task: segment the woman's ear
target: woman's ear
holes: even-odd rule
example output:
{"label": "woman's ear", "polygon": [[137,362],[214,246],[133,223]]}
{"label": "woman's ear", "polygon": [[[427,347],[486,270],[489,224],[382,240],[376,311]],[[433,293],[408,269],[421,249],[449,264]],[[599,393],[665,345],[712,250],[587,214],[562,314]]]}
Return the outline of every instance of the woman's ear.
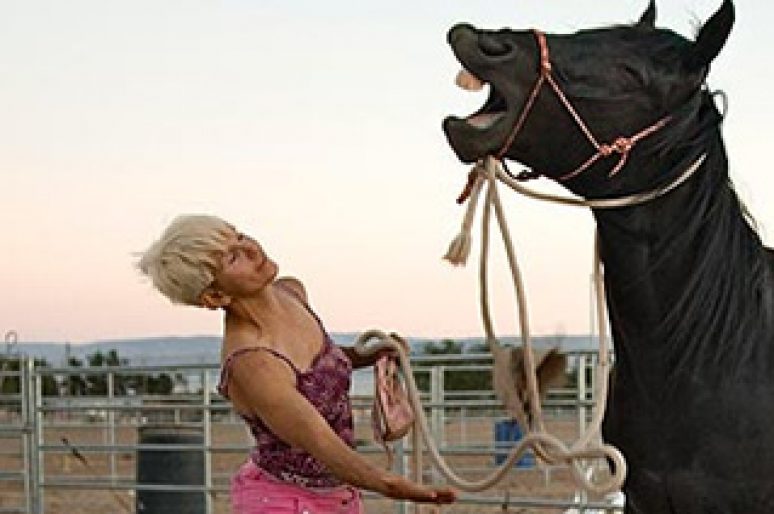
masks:
{"label": "woman's ear", "polygon": [[209,309],[214,310],[228,306],[233,301],[231,297],[218,290],[208,286],[201,294],[199,298],[200,305]]}

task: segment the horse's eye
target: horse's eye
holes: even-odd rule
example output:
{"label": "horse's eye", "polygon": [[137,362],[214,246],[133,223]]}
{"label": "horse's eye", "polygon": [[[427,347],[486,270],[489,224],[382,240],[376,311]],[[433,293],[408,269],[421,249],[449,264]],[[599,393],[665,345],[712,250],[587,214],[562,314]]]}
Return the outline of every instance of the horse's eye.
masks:
{"label": "horse's eye", "polygon": [[641,69],[635,66],[627,64],[622,64],[619,68],[621,75],[627,84],[633,84],[631,85],[641,86],[645,84],[645,79]]}

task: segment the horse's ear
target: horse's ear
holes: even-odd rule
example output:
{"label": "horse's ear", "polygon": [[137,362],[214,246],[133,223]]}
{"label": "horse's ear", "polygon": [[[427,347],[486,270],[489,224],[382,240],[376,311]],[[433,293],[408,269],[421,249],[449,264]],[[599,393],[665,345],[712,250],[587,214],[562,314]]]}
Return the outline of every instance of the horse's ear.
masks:
{"label": "horse's ear", "polygon": [[696,40],[691,47],[685,59],[685,64],[688,70],[693,71],[706,67],[718,54],[724,45],[727,39],[733,25],[735,17],[735,12],[732,0],[724,0],[723,4],[715,14],[704,24],[700,30]]}
{"label": "horse's ear", "polygon": [[650,0],[649,5],[645,12],[642,15],[637,23],[637,26],[651,28],[655,28],[656,14],[656,7],[655,0]]}

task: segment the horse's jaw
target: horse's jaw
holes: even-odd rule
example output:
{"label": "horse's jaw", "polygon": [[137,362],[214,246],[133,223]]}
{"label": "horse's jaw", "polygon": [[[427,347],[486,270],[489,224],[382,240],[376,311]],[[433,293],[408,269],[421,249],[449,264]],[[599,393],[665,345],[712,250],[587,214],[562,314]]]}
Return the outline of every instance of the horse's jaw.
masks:
{"label": "horse's jaw", "polygon": [[457,84],[464,89],[479,91],[486,86],[489,90],[488,96],[482,107],[468,116],[448,116],[443,123],[443,129],[449,143],[458,158],[465,163],[475,162],[489,155],[497,155],[505,144],[518,115],[517,108],[509,104],[509,98],[514,98],[512,80],[503,78],[502,60],[515,58],[509,54],[515,52],[510,45],[502,44],[504,55],[492,55],[492,48],[487,49],[483,46],[495,44],[496,38],[468,25],[457,25],[450,30],[448,36],[449,44],[464,70],[458,75]]}

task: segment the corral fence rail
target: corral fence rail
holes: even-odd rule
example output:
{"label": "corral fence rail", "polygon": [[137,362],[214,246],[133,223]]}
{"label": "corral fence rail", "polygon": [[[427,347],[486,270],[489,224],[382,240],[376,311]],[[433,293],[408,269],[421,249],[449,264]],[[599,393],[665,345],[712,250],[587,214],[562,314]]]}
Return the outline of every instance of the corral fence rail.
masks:
{"label": "corral fence rail", "polygon": [[[36,367],[33,359],[19,356],[18,372],[0,368],[0,514],[56,514],[60,512],[83,512],[84,501],[95,505],[93,512],[131,512],[154,514],[152,504],[157,501],[194,502],[193,513],[216,514],[229,512],[229,478],[248,453],[251,444],[243,423],[216,391],[218,364],[96,367]],[[491,471],[513,441],[513,434],[501,437],[510,421],[489,388],[479,386],[491,378],[491,356],[484,354],[413,356],[412,361],[433,432],[442,452],[463,475],[473,479]],[[502,487],[478,494],[466,494],[448,512],[554,512],[620,512],[609,498],[593,498],[575,489],[564,466],[547,466],[533,461],[517,464]],[[550,391],[544,405],[549,424],[568,443],[582,431],[591,415],[596,352],[568,352],[567,384]],[[383,466],[383,449],[370,439],[370,394],[352,394],[358,451]],[[410,506],[365,494],[368,512],[410,512]],[[396,445],[395,471],[408,474],[410,446],[409,438]],[[429,466],[422,471],[426,481],[440,482],[443,478]],[[99,384],[100,394],[84,395],[78,384]],[[164,393],[151,393],[145,385],[167,380]]]}

